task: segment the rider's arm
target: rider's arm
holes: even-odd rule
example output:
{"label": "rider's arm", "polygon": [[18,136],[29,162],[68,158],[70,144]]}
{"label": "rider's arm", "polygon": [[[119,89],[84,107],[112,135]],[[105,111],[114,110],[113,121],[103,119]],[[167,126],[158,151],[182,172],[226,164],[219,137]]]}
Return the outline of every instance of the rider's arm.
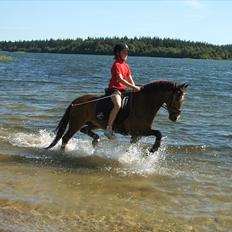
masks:
{"label": "rider's arm", "polygon": [[[132,90],[139,91],[140,89],[140,87],[135,85],[133,79],[130,80],[132,80],[132,83],[127,82],[129,81],[124,80],[122,74],[118,74],[117,77],[120,82],[128,87],[134,89]],[[131,76],[129,77],[131,78]]]}
{"label": "rider's arm", "polygon": [[134,86],[135,84],[131,75],[129,75],[130,84],[131,82]]}

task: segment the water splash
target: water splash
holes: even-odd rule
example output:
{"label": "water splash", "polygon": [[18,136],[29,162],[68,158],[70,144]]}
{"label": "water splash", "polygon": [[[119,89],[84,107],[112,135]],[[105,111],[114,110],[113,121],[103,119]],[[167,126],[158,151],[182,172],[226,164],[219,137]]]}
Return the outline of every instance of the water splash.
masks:
{"label": "water splash", "polygon": [[[148,138],[144,139],[139,143],[131,145],[128,140],[124,140],[120,138],[110,141],[104,137],[102,137],[100,142],[96,148],[92,147],[91,139],[85,136],[79,135],[79,137],[70,139],[70,140],[66,147],[65,153],[65,157],[69,157],[77,161],[82,158],[86,158],[90,157],[92,162],[94,162],[94,167],[103,168],[104,170],[116,172],[121,175],[149,175],[156,174],[168,176],[175,176],[186,175],[186,171],[181,170],[187,165],[184,157],[188,154],[198,154],[207,149],[207,147],[198,145],[167,145],[164,139],[163,144],[158,151],[150,154],[149,149],[151,146],[151,142]],[[45,130],[41,130],[34,133],[25,132],[15,133],[7,137],[8,142],[13,146],[26,149],[26,153],[25,157],[41,159],[40,154],[34,154],[33,148],[37,148],[40,150],[48,146],[54,138],[55,134],[53,132]],[[50,149],[56,153],[60,154],[61,141],[59,141],[55,147]],[[43,152],[43,157],[48,155],[50,160],[50,153]],[[99,157],[102,161],[94,160],[94,157]],[[189,156],[188,159],[189,165],[191,165],[191,160]],[[185,154],[183,158],[175,156]],[[84,162],[88,162],[88,159]]]}
{"label": "water splash", "polygon": [[[52,132],[45,130],[39,130],[39,132],[37,133],[22,133],[24,132],[17,133],[11,136],[9,136],[9,142],[14,146],[20,147],[37,148],[44,148],[48,146],[53,140],[55,136],[56,135]],[[90,155],[93,153],[93,149],[90,141],[85,140],[81,139],[72,138],[69,142],[66,147],[66,152],[68,153],[74,151],[82,151],[79,153],[83,153],[86,155]],[[50,150],[60,150],[61,144],[61,140],[60,140],[55,147]]]}
{"label": "water splash", "polygon": [[[119,163],[119,167],[105,167],[106,170],[112,169],[118,173],[125,175],[137,174],[140,175],[147,175],[159,172],[161,171],[161,164],[167,155],[165,152],[166,148],[163,145],[159,151],[152,154],[149,151],[150,145],[140,143],[132,145],[128,142],[116,140],[110,141],[104,138],[103,137],[98,146],[95,149],[92,147],[91,140],[85,137],[80,138],[72,138],[69,142],[66,147],[65,153],[70,156],[78,158],[83,157],[96,156],[104,159],[116,161]],[[44,148],[51,143],[55,135],[53,132],[48,131],[44,130],[40,130],[39,132],[35,133],[22,133],[24,132],[17,133],[8,137],[8,141],[14,146],[25,148]],[[61,141],[57,142],[59,143],[51,150],[60,151]]]}
{"label": "water splash", "polygon": [[37,133],[25,133],[21,132],[13,134],[8,137],[9,141],[13,146],[22,147],[31,147],[42,148],[46,146],[44,145],[48,143],[48,141],[51,141],[53,136],[55,136],[50,132],[45,131],[47,130],[41,130]]}

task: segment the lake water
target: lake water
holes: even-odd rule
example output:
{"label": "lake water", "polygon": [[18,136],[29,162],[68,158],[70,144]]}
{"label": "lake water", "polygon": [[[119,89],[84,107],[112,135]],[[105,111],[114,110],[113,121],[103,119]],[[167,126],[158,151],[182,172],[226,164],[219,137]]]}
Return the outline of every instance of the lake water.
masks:
{"label": "lake water", "polygon": [[169,121],[167,112],[161,109],[155,119],[153,127],[161,130],[163,136],[162,145],[159,151],[144,158],[155,138],[144,138],[136,145],[130,145],[129,137],[118,135],[116,141],[108,141],[101,130],[96,131],[101,137],[100,145],[93,149],[90,138],[78,132],[70,141],[64,153],[60,151],[60,142],[53,150],[47,151],[43,150],[54,138],[53,131],[69,103],[78,96],[88,93],[101,94],[107,85],[110,75],[110,68],[113,61],[111,56],[18,53],[10,53],[13,59],[11,63],[0,63],[0,231],[24,232],[35,231],[200,231],[232,231],[232,65],[232,61],[215,61],[184,59],[173,59],[138,57],[129,57],[128,62],[132,69],[135,83],[144,84],[153,80],[164,79],[192,83],[187,93],[181,119],[176,123]]}

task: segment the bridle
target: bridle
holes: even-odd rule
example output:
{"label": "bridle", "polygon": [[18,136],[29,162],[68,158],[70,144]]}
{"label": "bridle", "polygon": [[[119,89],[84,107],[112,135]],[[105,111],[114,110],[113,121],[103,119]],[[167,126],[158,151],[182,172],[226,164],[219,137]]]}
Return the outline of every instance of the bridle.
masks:
{"label": "bridle", "polygon": [[172,113],[176,114],[180,114],[182,110],[180,108],[174,107],[173,108],[172,104],[174,100],[174,94],[173,94],[168,98],[171,98],[170,100],[168,99],[167,103],[168,102],[170,102],[170,104],[166,104],[168,103],[162,105],[161,107],[168,111],[171,115]]}
{"label": "bridle", "polygon": [[168,112],[173,113],[180,114],[182,110],[175,107],[169,106],[167,104],[163,104],[161,107],[168,111]]}

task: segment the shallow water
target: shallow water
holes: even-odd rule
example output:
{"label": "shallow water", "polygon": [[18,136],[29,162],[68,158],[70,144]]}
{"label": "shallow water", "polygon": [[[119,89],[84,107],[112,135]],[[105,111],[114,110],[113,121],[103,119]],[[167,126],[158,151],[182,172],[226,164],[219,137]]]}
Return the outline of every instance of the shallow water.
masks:
{"label": "shallow water", "polygon": [[181,82],[191,82],[180,121],[176,123],[169,122],[166,111],[161,110],[155,119],[154,127],[161,130],[164,136],[160,150],[152,155],[148,151],[155,138],[144,138],[136,145],[129,145],[129,138],[118,135],[116,141],[108,141],[100,130],[96,131],[101,137],[100,145],[93,149],[90,140],[87,136],[77,133],[69,143],[65,152],[60,151],[60,142],[53,150],[47,151],[43,149],[51,142],[54,136],[53,131],[68,104],[75,98],[86,93],[101,94],[107,84],[112,57],[108,56],[97,56],[12,53],[13,61],[9,63],[0,63],[0,198],[0,231],[147,231],[232,231],[232,225],[232,174],[232,132],[231,120],[232,104],[232,63],[228,61],[216,61],[130,57],[128,61],[131,66],[137,83],[143,84],[155,79],[171,79]]}

